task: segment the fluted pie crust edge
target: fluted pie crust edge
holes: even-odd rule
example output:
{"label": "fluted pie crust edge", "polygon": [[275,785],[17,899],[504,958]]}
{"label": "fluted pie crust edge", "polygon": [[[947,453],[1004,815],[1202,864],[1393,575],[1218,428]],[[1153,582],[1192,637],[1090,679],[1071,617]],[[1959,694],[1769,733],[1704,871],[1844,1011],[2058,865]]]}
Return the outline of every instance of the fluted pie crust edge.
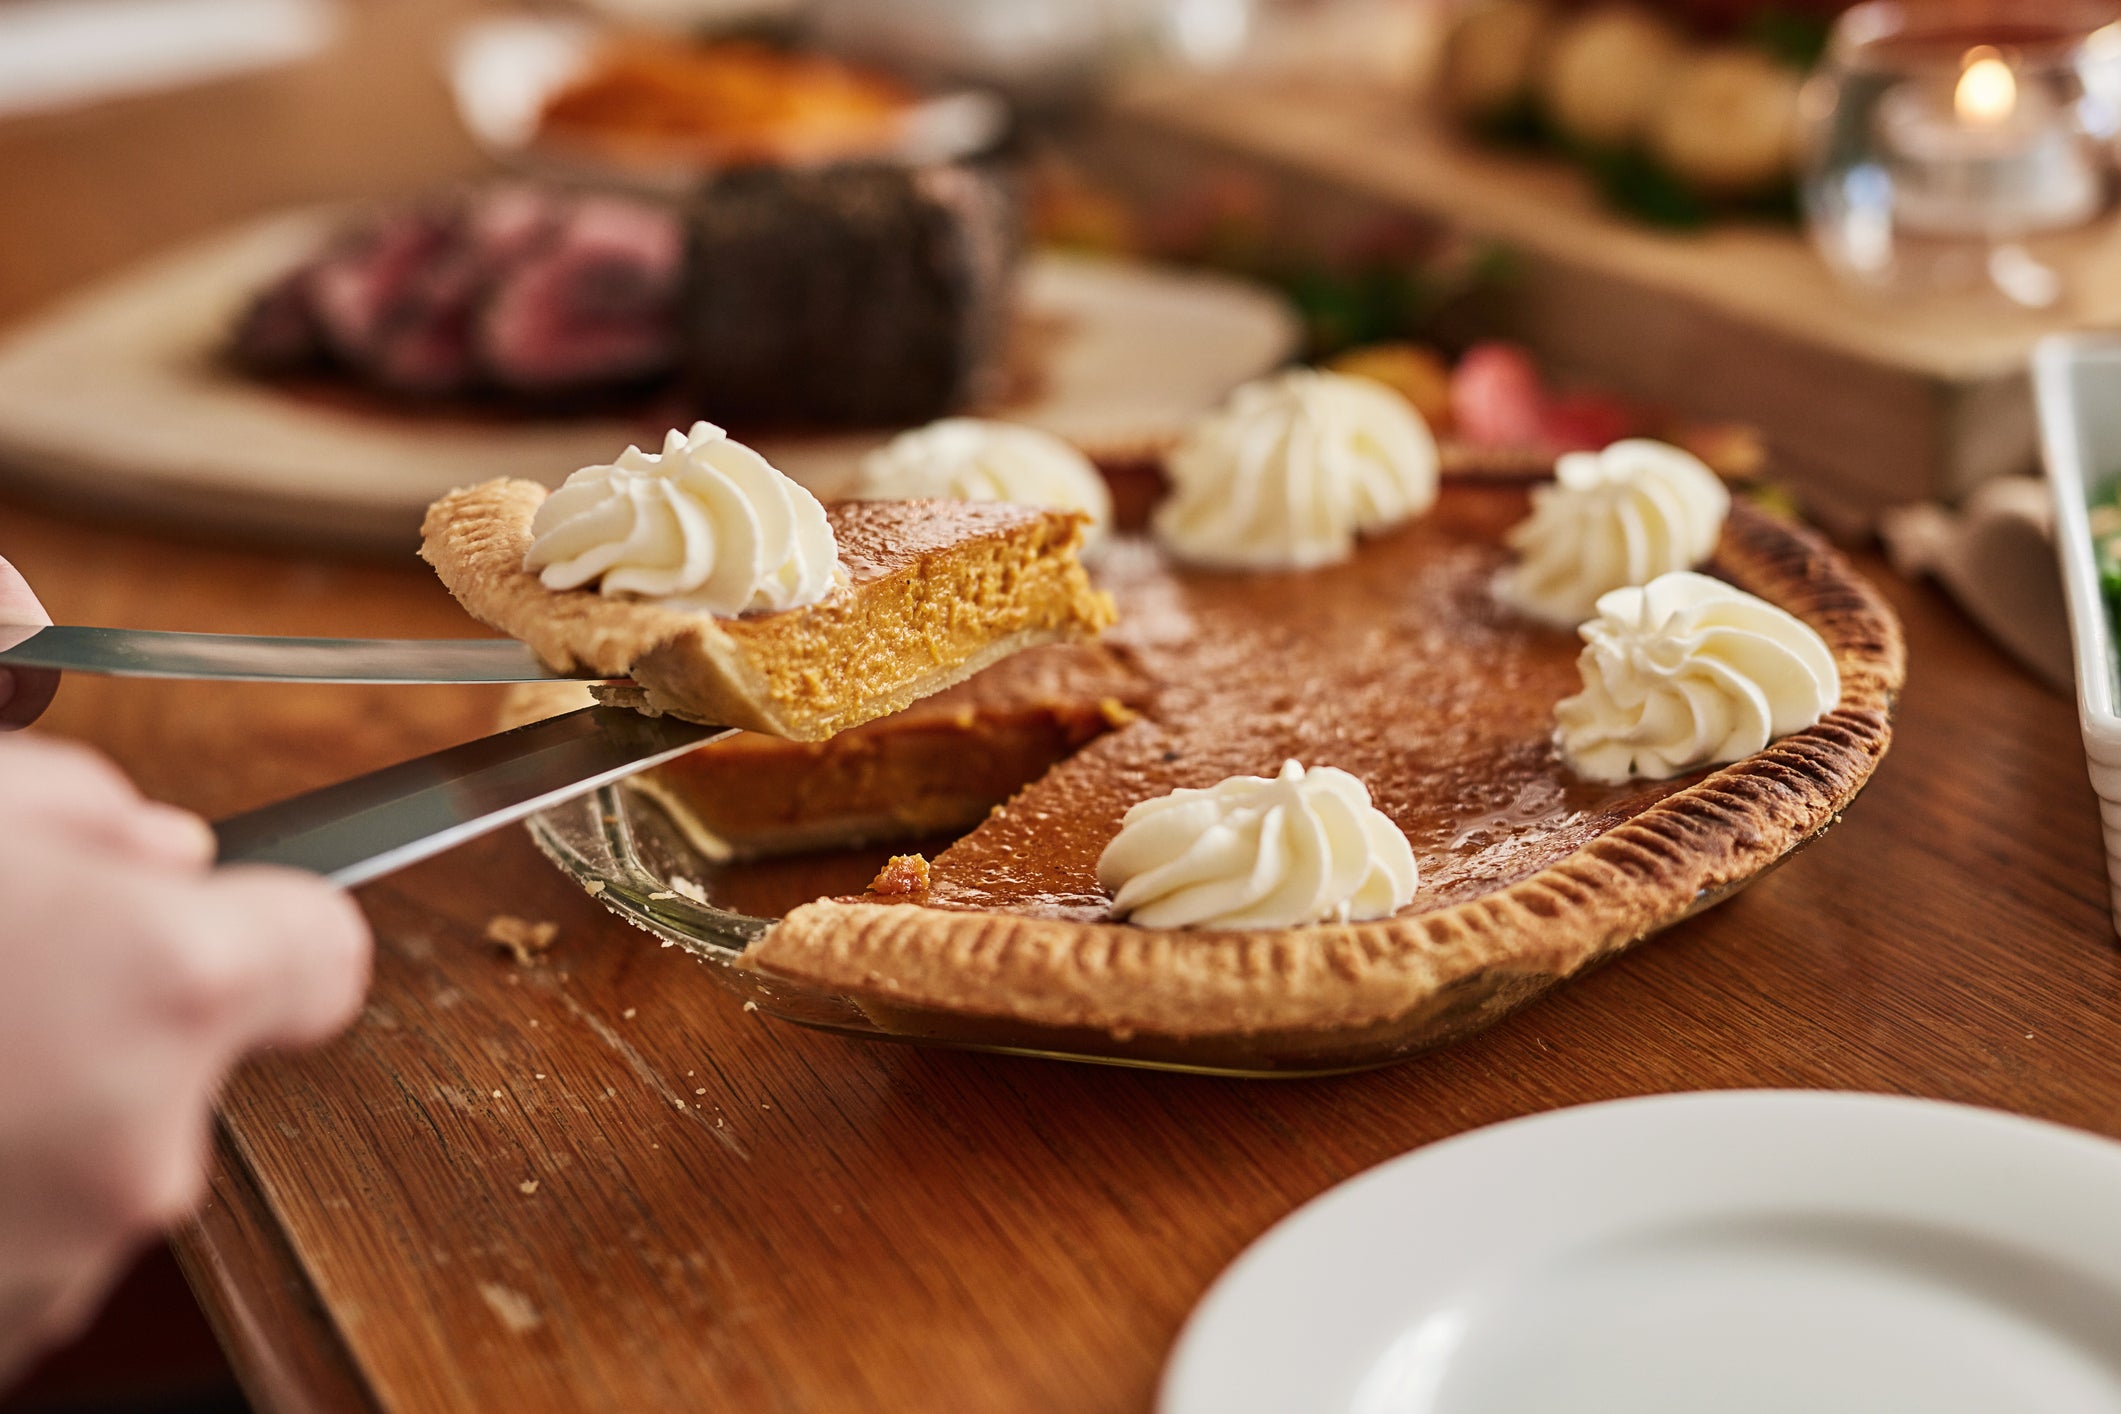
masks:
{"label": "fluted pie crust edge", "polygon": [[1737,504],[1710,569],[1812,624],[1833,651],[1843,680],[1839,704],[1818,723],[1655,803],[1557,863],[1492,893],[1445,908],[1368,923],[1250,931],[1173,931],[893,904],[823,900],[795,909],[745,952],[744,966],[850,997],[884,1030],[940,1038],[1074,1049],[1082,1037],[1132,1041],[1139,1053],[1216,1065],[1215,1039],[1243,1042],[1236,1053],[1305,1064],[1374,1063],[1469,1034],[1604,956],[1663,927],[1770,866],[1834,822],[1868,779],[1890,743],[1892,703],[1905,677],[1905,647],[1897,619],[1875,590],[1818,536]]}

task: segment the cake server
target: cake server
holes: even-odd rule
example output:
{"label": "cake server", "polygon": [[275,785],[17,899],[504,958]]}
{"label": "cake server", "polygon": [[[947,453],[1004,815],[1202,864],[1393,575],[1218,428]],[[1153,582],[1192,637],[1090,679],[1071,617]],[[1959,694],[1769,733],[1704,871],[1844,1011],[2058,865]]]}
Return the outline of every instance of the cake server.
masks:
{"label": "cake server", "polygon": [[596,706],[492,735],[220,821],[214,826],[221,863],[271,863],[306,869],[350,888],[536,812],[734,733],[733,729],[644,716],[624,708]]}
{"label": "cake server", "polygon": [[93,627],[0,625],[0,667],[32,667],[112,676],[314,683],[429,684],[520,683],[568,678],[543,666],[526,646],[510,639],[412,640],[299,638],[171,632]]}

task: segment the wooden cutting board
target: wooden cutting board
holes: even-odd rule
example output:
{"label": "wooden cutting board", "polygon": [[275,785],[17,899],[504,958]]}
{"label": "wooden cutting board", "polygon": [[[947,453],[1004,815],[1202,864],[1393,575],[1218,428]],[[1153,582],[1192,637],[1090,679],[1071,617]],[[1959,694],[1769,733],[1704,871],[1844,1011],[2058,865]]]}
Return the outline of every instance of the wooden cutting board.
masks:
{"label": "wooden cutting board", "polygon": [[1272,203],[1261,219],[1280,235],[1327,246],[1378,215],[1411,216],[1500,242],[1519,257],[1481,332],[1521,338],[1563,373],[1702,418],[1746,420],[1767,434],[1776,465],[1830,522],[1860,528],[1882,507],[1933,497],[1955,498],[1982,480],[2031,469],[2036,449],[2025,361],[2039,337],[2064,328],[2121,324],[2121,248],[2110,231],[2087,234],[2070,307],[2037,315],[1982,294],[1896,302],[1844,290],[1796,228],[1736,221],[1691,234],[1656,230],[1605,211],[1583,177],[1562,161],[1494,153],[1462,140],[1406,93],[1374,83],[1252,76],[1155,79],[1118,94],[1083,151],[1096,170],[1154,208],[1225,170],[1253,173]]}
{"label": "wooden cutting board", "polygon": [[[396,554],[414,549],[424,506],[451,488],[499,476],[525,476],[555,484],[580,466],[608,461],[630,443],[659,441],[663,426],[640,419],[511,417],[405,410],[294,395],[229,368],[221,354],[232,319],[255,289],[311,250],[336,213],[309,209],[269,218],[183,249],[80,294],[0,340],[0,480],[57,503],[291,544]],[[1286,361],[1300,337],[1294,314],[1276,293],[1242,281],[1124,261],[1041,254],[1028,263],[1021,294],[1036,350],[1025,396],[995,414],[1039,426],[1089,447],[1128,446],[1170,435],[1241,382]],[[827,495],[888,432],[762,440],[759,448],[785,470]]]}

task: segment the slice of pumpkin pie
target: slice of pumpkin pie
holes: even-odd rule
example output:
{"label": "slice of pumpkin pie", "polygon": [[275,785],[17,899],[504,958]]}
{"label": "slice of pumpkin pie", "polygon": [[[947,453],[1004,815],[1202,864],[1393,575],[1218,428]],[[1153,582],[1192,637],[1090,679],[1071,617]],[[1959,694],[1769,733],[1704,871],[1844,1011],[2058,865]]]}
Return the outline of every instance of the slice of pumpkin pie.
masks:
{"label": "slice of pumpkin pie", "polygon": [[554,493],[535,482],[505,478],[453,492],[428,509],[422,554],[473,616],[526,643],[555,671],[630,681],[597,688],[605,701],[805,741],[818,741],[948,687],[1012,653],[1040,644],[1093,637],[1114,620],[1111,600],[1091,586],[1077,558],[1087,524],[1083,515],[1004,504],[939,501],[853,502],[828,506],[717,427],[699,422],[687,433],[672,431],[659,454],[630,449],[612,464],[580,470]]}

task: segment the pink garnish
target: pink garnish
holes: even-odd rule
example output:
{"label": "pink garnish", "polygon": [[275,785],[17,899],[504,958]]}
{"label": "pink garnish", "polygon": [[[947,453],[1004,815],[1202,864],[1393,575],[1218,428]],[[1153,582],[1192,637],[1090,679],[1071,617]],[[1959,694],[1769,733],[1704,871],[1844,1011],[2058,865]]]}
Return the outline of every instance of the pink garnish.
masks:
{"label": "pink garnish", "polygon": [[1544,444],[1547,396],[1538,371],[1529,354],[1519,345],[1497,342],[1477,344],[1466,352],[1452,376],[1451,399],[1454,425],[1459,436],[1472,445],[1487,447],[1530,447]]}

